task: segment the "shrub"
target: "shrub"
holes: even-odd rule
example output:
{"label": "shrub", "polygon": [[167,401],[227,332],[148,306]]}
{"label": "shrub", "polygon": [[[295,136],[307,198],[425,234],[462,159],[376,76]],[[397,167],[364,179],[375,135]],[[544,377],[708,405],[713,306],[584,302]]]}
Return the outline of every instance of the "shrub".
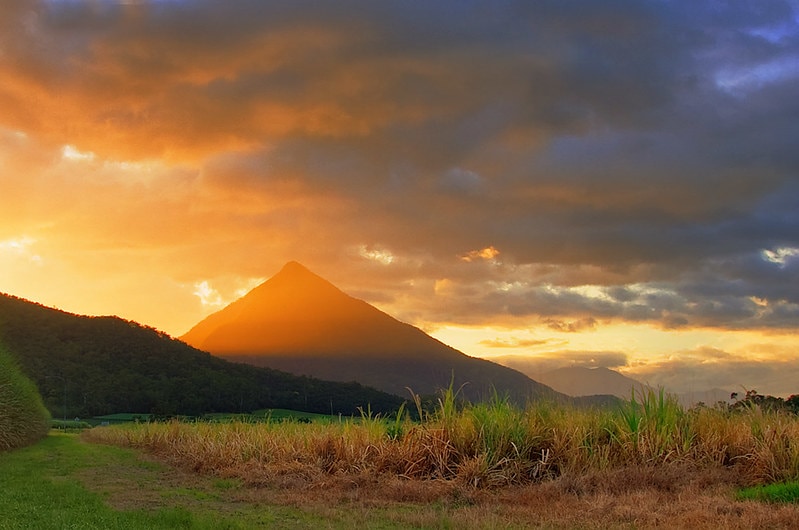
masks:
{"label": "shrub", "polygon": [[41,398],[36,387],[20,370],[16,363],[5,350],[0,349],[0,452],[9,450],[33,443],[46,435],[50,427],[50,415],[44,406]]}

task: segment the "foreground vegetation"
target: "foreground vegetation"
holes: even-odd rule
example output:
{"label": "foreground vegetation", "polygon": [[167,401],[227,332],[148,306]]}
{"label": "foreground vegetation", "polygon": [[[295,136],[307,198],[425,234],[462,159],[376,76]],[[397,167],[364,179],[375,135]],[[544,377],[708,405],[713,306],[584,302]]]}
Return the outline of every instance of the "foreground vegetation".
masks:
{"label": "foreground vegetation", "polygon": [[485,404],[458,406],[452,391],[445,394],[431,413],[422,412],[423,422],[375,417],[365,410],[361,419],[306,423],[167,423],[94,429],[83,434],[89,440],[143,449],[175,467],[223,480],[233,480],[250,494],[277,504],[328,509],[332,506],[414,508],[415,517],[399,517],[407,526],[489,528],[537,527],[556,528],[799,528],[799,505],[790,498],[788,503],[770,504],[760,500],[787,500],[749,487],[778,484],[777,491],[792,491],[799,476],[799,419],[795,414],[752,407],[684,409],[662,392],[638,395],[619,410],[584,410],[537,403],[522,411],[499,399]]}
{"label": "foreground vegetation", "polygon": [[36,441],[44,436],[49,429],[50,415],[45,408],[34,384],[24,376],[14,361],[4,350],[0,347],[0,452],[27,445]]}
{"label": "foreground vegetation", "polygon": [[0,528],[260,528],[608,528],[774,529],[799,527],[799,506],[796,502],[798,424],[796,415],[756,408],[682,410],[665,395],[651,393],[615,412],[577,410],[540,404],[521,411],[502,401],[459,408],[450,392],[422,422],[379,418],[364,410],[362,418],[247,422],[237,421],[145,423],[93,428],[79,435],[54,433],[35,445],[0,455]]}
{"label": "foreground vegetation", "polygon": [[745,410],[696,409],[687,411],[665,393],[648,392],[617,410],[582,410],[540,403],[521,410],[502,400],[459,408],[451,390],[439,402],[439,406],[420,424],[405,419],[385,420],[365,412],[359,421],[282,425],[236,422],[224,424],[147,424],[131,429],[114,428],[90,431],[92,440],[147,449],[180,465],[203,472],[254,480],[253,473],[268,473],[288,465],[334,474],[388,474],[413,479],[440,479],[456,481],[476,487],[493,487],[524,484],[595,472],[634,467],[685,465],[702,469],[731,468],[746,486],[799,479],[799,419],[794,415],[752,407]]}

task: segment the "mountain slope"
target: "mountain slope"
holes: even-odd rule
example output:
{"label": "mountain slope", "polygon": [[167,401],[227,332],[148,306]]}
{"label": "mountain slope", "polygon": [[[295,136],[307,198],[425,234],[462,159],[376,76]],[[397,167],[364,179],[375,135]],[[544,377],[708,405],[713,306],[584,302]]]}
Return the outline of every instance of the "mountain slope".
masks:
{"label": "mountain slope", "polygon": [[274,370],[232,363],[198,350],[153,329],[115,317],[89,317],[74,315],[0,293],[0,343],[17,361],[25,374],[37,384],[48,408],[57,417],[84,417],[120,412],[194,415],[207,412],[240,412],[266,408],[286,408],[323,413],[357,413],[357,407],[371,406],[373,411],[389,412],[399,407],[404,399],[355,384],[343,384],[296,376]]}
{"label": "mountain slope", "polygon": [[462,394],[470,400],[480,400],[491,396],[494,390],[519,402],[544,397],[556,399],[562,396],[516,371],[485,360],[470,357],[442,343],[409,324],[403,323],[361,300],[348,296],[333,285],[296,262],[289,262],[274,276],[235,302],[200,322],[180,339],[198,348],[229,359],[337,381],[356,381],[395,394],[407,394],[407,387],[420,394],[432,394],[454,381],[455,389],[462,387]]}
{"label": "mountain slope", "polygon": [[618,372],[604,367],[590,368],[577,366],[560,368],[541,375],[541,380],[559,391],[572,396],[581,396],[603,394],[608,394],[629,400],[634,389],[637,394],[642,388],[648,388],[641,383]]}

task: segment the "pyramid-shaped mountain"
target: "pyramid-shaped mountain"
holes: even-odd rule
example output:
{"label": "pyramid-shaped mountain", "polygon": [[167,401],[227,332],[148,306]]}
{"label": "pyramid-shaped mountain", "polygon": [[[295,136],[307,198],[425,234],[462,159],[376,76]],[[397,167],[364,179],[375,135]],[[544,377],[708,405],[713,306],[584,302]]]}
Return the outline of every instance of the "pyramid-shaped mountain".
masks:
{"label": "pyramid-shaped mountain", "polygon": [[470,357],[442,343],[409,324],[403,323],[363,301],[350,296],[296,262],[289,262],[274,276],[222,310],[207,317],[181,338],[191,345],[227,359],[337,381],[354,381],[399,395],[408,395],[408,388],[419,394],[432,394],[454,382],[456,389],[463,386],[462,394],[470,400],[477,401],[491,396],[494,390],[518,402],[545,397],[559,400],[564,396],[512,369],[481,359]]}

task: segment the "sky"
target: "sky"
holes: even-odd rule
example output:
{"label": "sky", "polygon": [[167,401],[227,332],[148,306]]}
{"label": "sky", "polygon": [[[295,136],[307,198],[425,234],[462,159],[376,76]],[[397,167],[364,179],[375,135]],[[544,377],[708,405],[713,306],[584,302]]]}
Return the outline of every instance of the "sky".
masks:
{"label": "sky", "polygon": [[600,365],[678,392],[717,387],[789,396],[799,388],[799,0],[673,2],[669,0],[413,1],[7,0],[0,4],[0,291],[80,314],[122,316],[178,336],[274,274],[288,261],[295,259],[344,290],[476,357],[528,356],[545,368]]}

